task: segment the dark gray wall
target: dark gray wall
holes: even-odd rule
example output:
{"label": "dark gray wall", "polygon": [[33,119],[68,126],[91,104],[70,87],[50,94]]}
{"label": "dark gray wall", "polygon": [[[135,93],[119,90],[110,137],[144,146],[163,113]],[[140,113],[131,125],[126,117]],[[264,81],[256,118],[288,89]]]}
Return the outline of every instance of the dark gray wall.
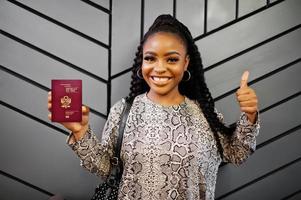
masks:
{"label": "dark gray wall", "polygon": [[300,199],[301,179],[301,150],[300,145],[301,99],[300,95],[301,55],[301,2],[297,0],[276,1],[256,0],[165,0],[133,0],[129,1],[115,0],[84,0],[80,1],[68,0],[26,0],[12,1],[0,0],[0,118],[1,133],[0,146],[0,199],[48,199],[51,194],[60,194],[67,199],[88,199],[99,181],[96,177],[79,166],[79,160],[65,143],[67,131],[60,125],[50,122],[47,117],[47,92],[50,88],[51,79],[83,79],[83,102],[91,108],[91,124],[95,132],[100,135],[109,107],[129,92],[130,76],[129,72],[140,37],[148,28],[157,15],[164,13],[172,14],[189,27],[201,53],[206,73],[206,79],[216,103],[217,108],[223,113],[227,124],[235,123],[239,115],[239,109],[234,93],[239,85],[240,77],[244,70],[250,70],[250,84],[257,92],[259,98],[262,126],[258,141],[257,151],[239,168],[229,164],[221,166],[217,182],[216,199],[263,199]]}

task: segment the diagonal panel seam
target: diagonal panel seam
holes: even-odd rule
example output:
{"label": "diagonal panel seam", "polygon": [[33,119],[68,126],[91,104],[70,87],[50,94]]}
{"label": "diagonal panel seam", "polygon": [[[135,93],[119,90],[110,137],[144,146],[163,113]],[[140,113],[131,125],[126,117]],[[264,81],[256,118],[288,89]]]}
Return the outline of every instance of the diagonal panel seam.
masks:
{"label": "diagonal panel seam", "polygon": [[[48,92],[49,90],[50,92],[50,88],[47,87],[27,77],[9,69],[8,68],[3,66],[4,65],[0,65],[0,70],[4,71],[18,78],[31,84],[32,85],[33,85],[39,88]],[[94,109],[89,107],[91,112],[105,119],[107,116],[104,114]]]}
{"label": "diagonal panel seam", "polygon": [[205,68],[204,69],[205,72],[213,69],[214,68],[231,60],[246,53],[272,41],[277,39],[290,33],[301,28],[301,25],[299,24],[295,26],[284,31],[269,38],[252,46],[245,49],[237,53],[222,60]]}
{"label": "diagonal panel seam", "polygon": [[111,8],[109,11],[108,9],[104,7],[89,0],[80,0],[85,3],[86,3],[95,8],[104,12],[108,14],[111,14],[112,12]]}
{"label": "diagonal panel seam", "polygon": [[4,170],[0,170],[0,174],[8,178],[18,182],[29,187],[42,193],[50,196],[53,196],[54,194],[48,191],[46,191],[46,190],[32,184],[26,181],[22,180],[22,179],[17,177],[13,175],[3,171]]}
{"label": "diagonal panel seam", "polygon": [[[254,11],[243,16],[238,18],[238,19],[231,21],[219,27],[208,32],[203,32],[205,33],[201,35],[194,38],[195,41],[199,40],[217,32],[226,28],[243,20],[254,15],[266,10],[273,6],[274,6],[280,3],[286,1],[284,0],[280,0],[276,1],[260,8]],[[208,0],[204,0],[206,1]]]}
{"label": "diagonal panel seam", "polygon": [[[300,62],[301,60],[301,58],[299,58],[278,68],[272,71],[257,78],[253,80],[248,82],[248,85],[252,85],[271,76],[284,70],[287,69],[293,65],[294,65]],[[236,92],[239,87],[235,87],[237,88],[232,89],[225,93],[215,98],[214,99],[215,102],[220,100]]]}
{"label": "diagonal panel seam", "polygon": [[107,80],[104,79],[82,68],[63,59],[55,55],[40,48],[30,43],[15,36],[5,31],[1,30],[0,29],[0,34],[1,34],[15,41],[36,51],[53,59],[64,64],[65,65],[76,70],[89,76],[103,83],[107,83]]}
{"label": "diagonal panel seam", "polygon": [[110,47],[106,44],[90,36],[63,23],[44,14],[20,2],[13,0],[6,0],[9,2],[26,10],[42,18],[59,26],[69,31],[86,39],[94,43],[107,49]]}
{"label": "diagonal panel seam", "polygon": [[220,200],[240,190],[258,182],[278,172],[282,170],[284,170],[288,167],[301,161],[301,157],[300,157],[296,159],[277,168],[257,178],[243,185],[239,186],[239,187],[224,194],[216,198],[216,200]]}

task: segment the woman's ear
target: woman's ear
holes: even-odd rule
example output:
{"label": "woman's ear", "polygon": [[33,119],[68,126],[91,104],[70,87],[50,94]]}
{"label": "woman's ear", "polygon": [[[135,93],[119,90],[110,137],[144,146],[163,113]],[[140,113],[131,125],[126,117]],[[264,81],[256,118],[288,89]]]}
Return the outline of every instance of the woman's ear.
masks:
{"label": "woman's ear", "polygon": [[185,68],[184,66],[185,72],[187,70],[190,60],[190,58],[188,54],[187,53],[185,60]]}

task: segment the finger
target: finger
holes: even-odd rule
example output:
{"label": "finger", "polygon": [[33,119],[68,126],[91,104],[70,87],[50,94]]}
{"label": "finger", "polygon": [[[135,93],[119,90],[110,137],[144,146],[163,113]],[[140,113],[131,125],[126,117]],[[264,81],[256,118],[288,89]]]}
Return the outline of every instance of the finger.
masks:
{"label": "finger", "polygon": [[253,94],[249,94],[245,95],[241,95],[237,96],[237,99],[239,102],[252,100],[252,99],[256,99],[257,97]]}
{"label": "finger", "polygon": [[241,111],[243,111],[243,112],[252,114],[256,112],[257,111],[257,107],[241,107]]}
{"label": "finger", "polygon": [[52,104],[50,103],[48,103],[48,110],[51,111]]}
{"label": "finger", "polygon": [[48,96],[48,102],[51,102],[52,100],[51,96]]}
{"label": "finger", "polygon": [[84,114],[88,114],[90,110],[88,106],[83,105],[82,108],[82,113]]}
{"label": "finger", "polygon": [[257,104],[257,100],[250,100],[248,101],[244,101],[240,102],[240,107],[251,107],[255,106],[256,108]]}
{"label": "finger", "polygon": [[236,92],[237,97],[239,95],[243,95],[252,93],[252,89],[248,87],[243,87],[245,88],[239,88]]}
{"label": "finger", "polygon": [[245,71],[242,76],[241,79],[240,88],[243,88],[249,86],[247,85],[249,74],[249,72],[247,71]]}
{"label": "finger", "polygon": [[52,114],[50,112],[48,115],[49,120],[53,119],[52,118]]}
{"label": "finger", "polygon": [[48,102],[51,102],[52,101],[52,97],[51,93],[48,93]]}

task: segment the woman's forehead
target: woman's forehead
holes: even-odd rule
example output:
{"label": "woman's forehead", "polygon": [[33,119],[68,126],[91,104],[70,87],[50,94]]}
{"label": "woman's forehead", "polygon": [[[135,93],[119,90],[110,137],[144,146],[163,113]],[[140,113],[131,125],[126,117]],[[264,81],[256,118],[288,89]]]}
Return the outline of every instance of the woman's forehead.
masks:
{"label": "woman's forehead", "polygon": [[177,35],[173,33],[161,32],[151,34],[145,42],[143,46],[143,52],[150,51],[168,50],[172,49],[180,51],[186,51],[186,46],[182,39]]}

